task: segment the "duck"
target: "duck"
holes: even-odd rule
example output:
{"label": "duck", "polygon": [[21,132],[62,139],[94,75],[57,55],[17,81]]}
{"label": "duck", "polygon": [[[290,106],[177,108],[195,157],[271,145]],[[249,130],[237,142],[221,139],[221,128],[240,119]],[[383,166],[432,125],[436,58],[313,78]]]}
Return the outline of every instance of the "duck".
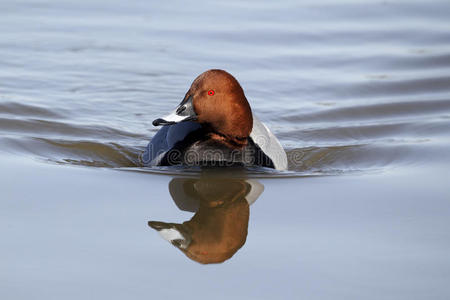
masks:
{"label": "duck", "polygon": [[279,141],[269,128],[254,115],[243,89],[235,77],[226,71],[219,69],[210,69],[199,75],[192,83],[180,104],[171,113],[152,122],[153,126],[162,126],[150,141],[141,157],[142,163],[147,167],[162,166],[173,166],[228,167],[232,166],[255,167],[264,167],[279,170],[287,170],[288,166],[286,153]]}
{"label": "duck", "polygon": [[190,259],[202,264],[221,263],[229,259],[245,244],[247,236],[250,212],[250,207],[264,191],[264,185],[254,179],[231,178],[218,173],[204,172],[197,178],[173,178],[169,183],[169,192],[179,210],[195,213],[190,220],[180,223],[171,223],[149,220],[148,225],[159,233],[161,237],[177,248]]}

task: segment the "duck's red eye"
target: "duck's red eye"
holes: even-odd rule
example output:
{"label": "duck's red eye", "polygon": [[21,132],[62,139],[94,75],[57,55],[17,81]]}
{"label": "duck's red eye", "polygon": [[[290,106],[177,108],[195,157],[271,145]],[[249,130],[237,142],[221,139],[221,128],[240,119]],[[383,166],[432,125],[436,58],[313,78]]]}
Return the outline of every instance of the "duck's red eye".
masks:
{"label": "duck's red eye", "polygon": [[209,90],[208,93],[209,96],[213,96],[215,92],[213,90]]}

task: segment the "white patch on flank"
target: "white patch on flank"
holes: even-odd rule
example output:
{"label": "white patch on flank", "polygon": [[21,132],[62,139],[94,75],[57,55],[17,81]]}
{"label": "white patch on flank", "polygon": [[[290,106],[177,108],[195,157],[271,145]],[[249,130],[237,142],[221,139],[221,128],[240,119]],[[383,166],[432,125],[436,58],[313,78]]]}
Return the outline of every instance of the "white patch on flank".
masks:
{"label": "white patch on flank", "polygon": [[264,186],[256,180],[248,179],[246,181],[251,187],[250,191],[249,192],[245,197],[249,205],[249,206],[255,202],[262,193],[264,190]]}
{"label": "white patch on flank", "polygon": [[275,169],[280,170],[286,170],[288,166],[287,157],[285,152],[283,148],[278,140],[272,132],[268,129],[266,125],[261,122],[254,114],[253,117],[253,128],[250,136],[252,139],[271,160],[273,161]]}

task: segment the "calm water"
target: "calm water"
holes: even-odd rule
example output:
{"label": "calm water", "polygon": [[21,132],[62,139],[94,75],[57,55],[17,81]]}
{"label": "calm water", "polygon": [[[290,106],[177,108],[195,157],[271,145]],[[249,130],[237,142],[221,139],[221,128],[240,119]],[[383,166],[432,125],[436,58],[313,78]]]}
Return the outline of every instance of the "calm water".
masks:
{"label": "calm water", "polygon": [[[228,1],[221,4],[202,1],[152,3],[148,1],[66,1],[0,1],[0,299],[142,299],[146,298],[249,299],[446,299],[450,298],[450,4],[446,1]],[[150,122],[176,107],[197,75],[210,68],[222,68],[233,74],[242,84],[254,112],[272,129],[288,152],[290,171],[285,173],[235,170],[218,174],[168,168],[148,170],[140,166],[138,157],[157,129]],[[163,239],[172,239],[175,247]]]}

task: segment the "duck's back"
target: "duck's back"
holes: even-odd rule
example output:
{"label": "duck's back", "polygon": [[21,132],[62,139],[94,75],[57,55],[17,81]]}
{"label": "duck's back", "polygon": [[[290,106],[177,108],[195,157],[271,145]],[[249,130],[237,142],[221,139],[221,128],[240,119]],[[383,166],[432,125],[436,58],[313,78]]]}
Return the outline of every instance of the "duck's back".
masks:
{"label": "duck's back", "polygon": [[185,122],[163,126],[155,135],[151,140],[141,158],[145,166],[154,166],[163,165],[161,163],[164,157],[167,156],[171,149],[182,149],[187,147],[196,141],[196,136],[201,136],[202,127],[199,123],[191,122]]}

